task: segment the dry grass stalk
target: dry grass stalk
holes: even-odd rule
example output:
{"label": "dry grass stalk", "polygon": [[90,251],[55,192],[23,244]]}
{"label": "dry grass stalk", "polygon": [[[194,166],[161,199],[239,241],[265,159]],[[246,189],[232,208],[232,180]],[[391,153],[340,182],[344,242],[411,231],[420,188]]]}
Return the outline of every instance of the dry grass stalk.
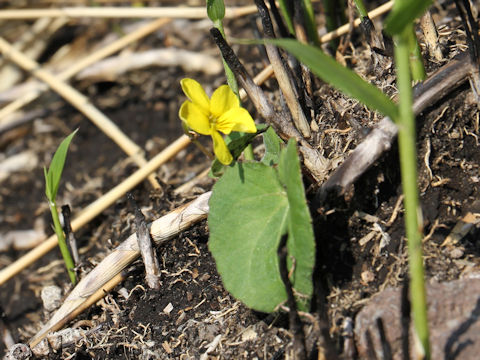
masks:
{"label": "dry grass stalk", "polygon": [[[57,75],[57,78],[61,81],[66,81],[84,69],[122,49],[134,42],[139,40],[157,30],[171,21],[170,19],[159,19],[149,23],[142,27],[124,36],[105,47],[96,51],[73,64],[64,71]],[[3,119],[39,97],[48,88],[44,83],[39,83],[37,88],[32,90],[0,110],[0,124],[3,124]]]}
{"label": "dry grass stalk", "polygon": [[[125,134],[107,117],[92,104],[89,99],[69,85],[61,81],[49,72],[45,70],[36,62],[30,59],[17,50],[12,47],[7,41],[0,37],[0,51],[6,57],[25,70],[30,72],[36,77],[46,83],[55,91],[81,112],[109,137],[128,155],[140,166],[144,166],[147,162],[143,156],[143,150],[136,144]],[[154,176],[149,176],[150,182],[154,188],[161,188]]]}
{"label": "dry grass stalk", "polygon": [[[77,18],[81,17],[100,18],[157,18],[161,17],[168,18],[195,19],[207,19],[206,7],[147,7],[143,8],[129,7],[65,7],[63,8],[7,10],[0,11],[0,19],[9,20],[34,19],[44,17],[58,17]],[[243,7],[226,7],[225,18],[236,18],[257,12],[256,6],[245,6]]]}
{"label": "dry grass stalk", "polygon": [[[89,205],[73,220],[71,225],[74,232],[89,222],[126,193],[136,186],[159,167],[169,160],[190,143],[189,137],[184,135],[178,139],[153,158],[144,166],[131,175],[121,183]],[[21,271],[32,264],[48,252],[57,246],[57,236],[53,235],[13,263],[0,271],[0,286]]]}
{"label": "dry grass stalk", "polygon": [[[299,95],[293,83],[291,74],[284,64],[283,60],[277,47],[269,43],[264,43],[265,47],[274,72],[280,88],[284,96],[295,126],[306,139],[311,138],[311,132],[307,119],[299,102]],[[257,1],[257,7],[258,7],[264,30],[265,37],[268,39],[272,39],[275,37],[272,23],[266,6],[263,1]]]}
{"label": "dry grass stalk", "polygon": [[168,48],[147,50],[139,52],[133,52],[108,58],[93,65],[79,73],[76,78],[78,80],[92,79],[96,81],[114,81],[127,72],[154,66],[171,67],[180,66],[185,73],[203,72],[208,75],[214,75],[218,74],[223,70],[223,66],[220,60],[216,57],[207,54],[176,48],[170,47]]}
{"label": "dry grass stalk", "polygon": [[[114,250],[84,278],[79,283],[65,300],[61,307],[35,337],[31,339],[30,344],[33,347],[45,336],[57,322],[61,321],[77,308],[106,283],[117,275],[140,255],[136,234],[133,234]],[[169,240],[194,224],[206,218],[209,210],[208,201],[212,192],[207,192],[199,197],[195,200],[176,209],[164,216],[156,220],[150,224],[150,234],[153,240],[157,245]]]}

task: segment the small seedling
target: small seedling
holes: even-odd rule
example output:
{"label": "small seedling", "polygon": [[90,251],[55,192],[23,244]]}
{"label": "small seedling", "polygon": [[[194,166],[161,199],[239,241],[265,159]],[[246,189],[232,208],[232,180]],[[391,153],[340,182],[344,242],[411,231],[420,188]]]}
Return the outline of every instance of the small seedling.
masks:
{"label": "small seedling", "polygon": [[58,239],[59,247],[67,269],[71,282],[75,285],[77,281],[75,272],[74,271],[74,262],[68,248],[60,221],[56,204],[56,197],[67,154],[68,148],[73,137],[79,129],[77,129],[66,138],[62,142],[57,149],[53,157],[48,170],[44,166],[44,171],[46,186],[46,194],[54,225],[54,229]]}

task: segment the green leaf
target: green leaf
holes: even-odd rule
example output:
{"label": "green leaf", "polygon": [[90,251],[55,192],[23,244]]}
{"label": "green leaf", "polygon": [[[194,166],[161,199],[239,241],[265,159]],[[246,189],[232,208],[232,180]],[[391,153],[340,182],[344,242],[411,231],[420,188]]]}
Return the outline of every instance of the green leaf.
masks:
{"label": "green leaf", "polygon": [[315,251],[313,233],[301,179],[300,166],[295,147],[295,142],[291,142],[286,150],[281,151],[279,170],[261,163],[237,163],[227,169],[221,179],[215,184],[209,204],[210,208],[208,222],[210,231],[209,248],[216,261],[217,268],[226,289],[249,307],[259,311],[272,312],[280,304],[286,300],[286,292],[280,276],[277,252],[281,236],[288,231],[289,235],[287,246],[289,257],[295,259],[291,281],[296,292],[303,297],[298,306],[303,310],[308,310],[307,304],[312,294],[312,275]]}
{"label": "green leaf", "polygon": [[[281,153],[280,160],[278,167],[279,178],[287,190],[287,197],[289,205],[288,220],[288,231],[289,235],[287,245],[289,259],[295,259],[294,271],[290,281],[295,284],[295,288],[298,293],[304,295],[303,300],[309,299],[313,292],[312,277],[312,273],[315,262],[315,242],[311,219],[305,196],[305,192],[302,179],[300,163],[298,158],[295,141],[292,138],[288,143],[287,148]],[[307,308],[305,303],[303,303],[303,309]]]}
{"label": "green leaf", "polygon": [[421,16],[425,11],[433,2],[433,0],[404,0],[400,1],[396,0],[394,3],[392,10],[385,22],[385,31],[391,35],[395,35],[400,34],[404,30],[407,25],[412,24],[414,20]]}
{"label": "green leaf", "polygon": [[309,45],[303,44],[295,40],[285,39],[269,40],[265,40],[285,49],[292,54],[312,71],[316,75],[331,85],[348,95],[353,97],[371,108],[379,111],[393,120],[397,119],[398,110],[396,104],[377,88],[373,85],[364,80],[353,71],[341,65],[317,48]]}
{"label": "green leaf", "polygon": [[76,133],[78,129],[73,132],[61,142],[54,155],[49,168],[48,171],[44,168],[44,171],[46,183],[46,196],[51,202],[55,202],[56,197],[65,162],[68,148],[73,137]]}
{"label": "green leaf", "polygon": [[207,0],[207,12],[208,16],[212,22],[218,21],[223,19],[225,15],[225,8],[224,1],[222,0]]}
{"label": "green leaf", "polygon": [[[234,136],[234,133],[230,134],[231,141],[227,144],[227,146],[231,153],[234,159],[237,159],[248,145],[257,135],[262,133],[266,131],[269,125],[257,124],[257,133],[245,133],[239,136],[237,132]],[[221,176],[229,165],[224,165],[216,159],[212,163],[210,174],[210,176],[217,177]]]}
{"label": "green leaf", "polygon": [[209,204],[210,208],[208,222],[210,231],[209,248],[216,261],[217,269],[222,278],[225,288],[235,297],[239,299],[249,307],[259,311],[272,312],[278,304],[286,300],[286,292],[279,274],[277,250],[281,236],[287,228],[288,208],[287,196],[278,179],[276,171],[272,168],[259,163],[236,164],[227,169],[224,175],[215,185]]}
{"label": "green leaf", "polygon": [[273,129],[274,128],[269,127],[265,133],[263,133],[263,137],[265,148],[265,153],[261,161],[263,163],[270,166],[278,164],[280,157],[280,153],[283,142],[278,136]]}

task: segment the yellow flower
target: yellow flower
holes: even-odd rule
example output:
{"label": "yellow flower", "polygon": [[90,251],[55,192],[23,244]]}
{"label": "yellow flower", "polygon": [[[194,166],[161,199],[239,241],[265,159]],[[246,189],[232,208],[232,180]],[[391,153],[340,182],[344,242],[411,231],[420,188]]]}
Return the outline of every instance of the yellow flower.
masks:
{"label": "yellow flower", "polygon": [[186,123],[189,128],[198,133],[204,135],[208,135],[212,136],[214,152],[217,158],[222,164],[227,165],[231,163],[233,158],[220,132],[228,135],[232,131],[252,133],[256,132],[257,130],[253,120],[247,110],[241,107],[238,99],[228,85],[222,85],[215,91],[210,100],[201,85],[196,81],[189,78],[181,79],[181,85],[184,92],[189,99],[184,102],[179,111],[180,118]]}

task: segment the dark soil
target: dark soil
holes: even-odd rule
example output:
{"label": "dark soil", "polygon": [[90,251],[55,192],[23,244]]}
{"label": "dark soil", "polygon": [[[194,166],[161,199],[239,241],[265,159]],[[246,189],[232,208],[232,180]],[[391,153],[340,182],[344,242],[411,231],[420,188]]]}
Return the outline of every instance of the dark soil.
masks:
{"label": "dark soil", "polygon": [[[225,290],[208,249],[208,226],[206,220],[158,248],[162,274],[160,291],[149,290],[144,281],[144,267],[139,260],[129,268],[127,280],[70,325],[88,330],[85,338],[52,351],[48,358],[107,359],[285,359],[291,348],[293,336],[285,313],[261,314],[248,309]],[[368,302],[370,297],[389,286],[400,287],[407,276],[407,258],[397,149],[396,144],[360,178],[348,194],[333,201],[321,209],[311,208],[317,241],[316,298],[312,313],[303,315],[310,358],[318,356],[319,325],[326,316],[330,334],[339,353],[347,339],[342,328]],[[441,245],[460,218],[470,211],[475,213],[480,187],[479,111],[470,87],[466,83],[418,116],[418,180],[424,220],[426,274],[429,282],[444,282],[476,273],[480,265],[480,251],[477,228],[453,245]],[[38,157],[38,165],[31,171],[15,172],[0,185],[0,233],[33,228],[36,219],[41,219],[47,236],[52,234],[49,211],[44,196],[43,170],[59,142],[74,129],[79,128],[69,153],[57,203],[71,205],[73,215],[127,177],[137,168],[111,140],[85,118],[55,95],[45,95],[30,107],[54,109],[32,123],[0,135],[0,150],[8,156],[31,148]],[[176,113],[184,98],[178,81],[190,76],[213,89],[224,82],[222,75],[208,76],[201,73],[186,73],[178,67],[141,70],[123,75],[114,82],[93,83],[73,82],[74,86],[86,95],[134,141],[146,150],[149,159],[183,133]],[[70,287],[58,250],[53,250],[0,288],[0,329],[11,332],[14,342],[26,343],[50,316],[43,308],[40,293],[43,286],[55,284],[67,295]],[[358,143],[379,118],[323,84],[314,101],[321,109],[317,118],[319,129],[313,140],[330,159],[344,158]],[[191,145],[156,172],[163,189],[153,192],[147,180],[132,191],[147,220],[153,220],[211,188],[215,181],[205,178],[185,194],[175,195],[173,190],[207,168],[209,163],[197,148]],[[124,198],[76,233],[82,259],[78,273],[85,274],[103,259],[107,253],[135,230],[133,212]],[[195,51],[216,52],[207,30],[203,34],[191,27],[194,22],[187,22],[181,38],[169,25],[142,46],[154,48],[173,43]],[[434,12],[441,29],[441,41],[447,63],[466,40],[453,5],[446,3],[435,7]],[[353,47],[342,54],[355,60],[354,68],[369,69],[370,55],[356,31],[352,38]],[[264,66],[257,48],[235,46],[248,69],[255,73]],[[239,18],[226,24],[227,31],[236,37],[253,38],[251,18]],[[362,74],[380,86],[392,81],[393,68]],[[26,252],[12,248],[0,254],[0,267],[5,267]],[[312,200],[317,186],[306,176],[307,196]],[[263,88],[272,96],[278,93],[276,83],[271,80]],[[424,53],[429,71],[439,67]],[[324,132],[328,129],[342,129],[353,128],[348,133]],[[5,343],[0,341],[0,355],[6,351]],[[194,40],[188,38],[188,31],[195,31]],[[386,91],[393,94],[395,90],[391,85]]]}

